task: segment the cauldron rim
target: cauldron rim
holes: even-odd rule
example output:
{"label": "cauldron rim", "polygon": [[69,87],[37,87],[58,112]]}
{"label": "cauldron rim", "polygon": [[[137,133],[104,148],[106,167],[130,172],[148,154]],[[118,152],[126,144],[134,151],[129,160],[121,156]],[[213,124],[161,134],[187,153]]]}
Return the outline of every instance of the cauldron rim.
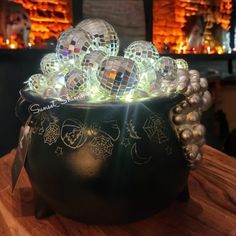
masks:
{"label": "cauldron rim", "polygon": [[152,97],[145,99],[132,101],[130,102],[110,101],[111,100],[98,103],[90,103],[76,100],[74,101],[61,101],[56,99],[50,98],[45,98],[41,96],[35,92],[29,89],[28,86],[24,86],[19,92],[21,97],[32,104],[47,105],[54,103],[55,103],[61,106],[75,108],[98,108],[115,107],[113,106],[120,107],[126,107],[130,105],[133,105],[141,103],[147,103],[151,102],[158,101],[158,103],[168,103],[174,101],[180,101],[184,99],[186,97],[182,94],[179,94],[179,93],[168,96],[158,97]]}

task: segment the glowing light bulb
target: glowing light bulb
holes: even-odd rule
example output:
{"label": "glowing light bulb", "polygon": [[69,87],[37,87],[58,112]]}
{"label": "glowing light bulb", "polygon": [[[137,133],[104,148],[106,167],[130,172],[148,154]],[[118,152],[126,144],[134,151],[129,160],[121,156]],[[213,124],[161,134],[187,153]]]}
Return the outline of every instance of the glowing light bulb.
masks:
{"label": "glowing light bulb", "polygon": [[12,43],[11,45],[10,43],[10,48],[13,49],[17,48],[16,47],[16,45]]}
{"label": "glowing light bulb", "polygon": [[211,47],[209,46],[207,46],[207,53],[210,54],[211,52]]}

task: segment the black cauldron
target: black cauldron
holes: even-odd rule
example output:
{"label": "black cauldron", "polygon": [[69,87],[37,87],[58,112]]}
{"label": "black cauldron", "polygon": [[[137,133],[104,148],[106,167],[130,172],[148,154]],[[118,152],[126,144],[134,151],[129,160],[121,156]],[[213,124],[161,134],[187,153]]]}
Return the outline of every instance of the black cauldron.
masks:
{"label": "black cauldron", "polygon": [[131,222],[151,215],[168,205],[177,198],[188,199],[187,182],[189,171],[182,147],[170,117],[170,110],[185,98],[181,95],[170,97],[156,98],[143,101],[123,104],[116,102],[97,104],[88,104],[69,101],[60,102],[42,98],[27,89],[23,89],[17,107],[17,115],[24,123],[31,112],[32,117],[30,124],[31,128],[29,146],[25,167],[31,181],[36,198],[36,208],[35,213],[37,218],[41,218],[54,212],[83,222],[101,224],[113,224]]}

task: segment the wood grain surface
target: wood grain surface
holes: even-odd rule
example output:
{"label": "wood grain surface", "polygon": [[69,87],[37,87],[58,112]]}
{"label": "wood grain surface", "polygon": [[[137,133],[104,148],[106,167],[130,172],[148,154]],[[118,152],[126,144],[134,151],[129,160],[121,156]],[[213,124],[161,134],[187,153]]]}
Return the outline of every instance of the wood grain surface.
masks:
{"label": "wood grain surface", "polygon": [[11,166],[14,158],[15,150],[0,159],[0,235],[3,236],[42,236],[126,236],[167,236],[172,235],[188,236],[195,235],[206,236],[210,235],[214,236],[223,235],[236,236],[236,160],[208,146],[204,146],[204,159],[198,169],[190,173],[189,183],[191,198],[187,203],[174,202],[170,207],[149,218],[131,224],[112,226],[103,226],[89,225],[73,221],[58,215],[53,216],[43,220],[36,220],[34,216],[33,195],[27,175],[23,170],[15,193],[11,194]]}

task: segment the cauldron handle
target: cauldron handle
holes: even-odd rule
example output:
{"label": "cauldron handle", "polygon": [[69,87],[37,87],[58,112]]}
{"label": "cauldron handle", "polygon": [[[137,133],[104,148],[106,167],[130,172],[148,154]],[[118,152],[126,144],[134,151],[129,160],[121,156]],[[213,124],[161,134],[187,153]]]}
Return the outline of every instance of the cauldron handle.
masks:
{"label": "cauldron handle", "polygon": [[29,106],[32,104],[24,99],[25,98],[20,97],[17,102],[16,104],[15,111],[16,116],[17,116],[23,125],[25,125],[25,123],[26,123],[28,119],[31,114],[29,111]]}

